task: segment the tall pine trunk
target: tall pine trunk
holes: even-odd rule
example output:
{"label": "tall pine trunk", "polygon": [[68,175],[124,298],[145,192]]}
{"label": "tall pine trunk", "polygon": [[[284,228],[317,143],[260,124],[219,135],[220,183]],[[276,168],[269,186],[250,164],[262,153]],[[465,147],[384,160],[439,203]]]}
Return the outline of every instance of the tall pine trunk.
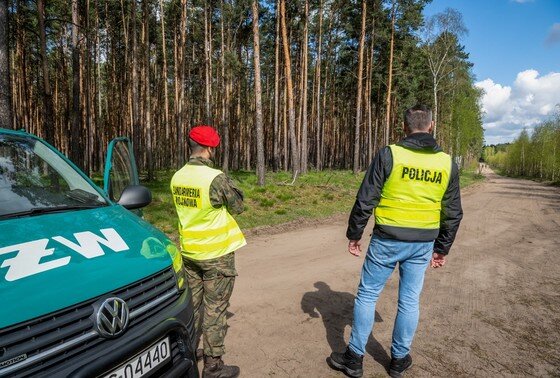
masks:
{"label": "tall pine trunk", "polygon": [[71,121],[71,128],[69,152],[71,160],[83,169],[83,137],[81,127],[81,118],[80,95],[81,91],[80,70],[80,50],[78,46],[78,25],[79,21],[78,12],[78,0],[72,0],[72,37],[71,41],[72,45],[72,98]]}
{"label": "tall pine trunk", "polygon": [[360,132],[362,109],[362,101],[363,95],[362,91],[363,75],[363,62],[365,38],[367,6],[366,0],[362,0],[362,10],[361,31],[359,44],[358,61],[358,81],[356,107],[356,118],[354,140],[353,172],[358,173],[360,166]]}
{"label": "tall pine trunk", "polygon": [[10,73],[9,45],[8,42],[8,0],[0,0],[0,128],[11,129],[13,120],[12,117],[11,96]]}
{"label": "tall pine trunk", "polygon": [[[373,120],[372,97],[373,69],[373,65],[375,49],[375,13],[373,17],[372,16],[370,49],[367,70],[366,98],[367,104],[367,109],[368,141],[368,145],[367,164],[370,164],[373,158],[374,148],[377,137],[377,116],[376,119],[375,135],[373,135]],[[375,4],[374,2],[373,12],[375,12]]]}
{"label": "tall pine trunk", "polygon": [[[168,141],[170,136],[169,110],[168,89],[168,82],[167,78],[168,74],[167,57],[167,49],[165,29],[165,13],[163,5],[163,0],[160,0],[161,25],[162,45],[162,57],[163,61],[162,70],[162,76],[164,92],[163,98],[164,102],[164,117],[163,119],[165,131],[165,140]],[[164,157],[167,158],[168,154]]]}
{"label": "tall pine trunk", "polygon": [[319,7],[319,32],[317,46],[317,55],[315,67],[315,73],[316,89],[315,96],[316,118],[315,122],[316,152],[316,170],[322,170],[322,141],[321,136],[323,127],[321,123],[321,74],[322,52],[323,22],[323,0],[320,0]]}
{"label": "tall pine trunk", "polygon": [[292,174],[293,179],[297,176],[299,167],[298,150],[295,131],[295,112],[291,63],[290,50],[288,40],[286,18],[286,9],[285,0],[280,0],[280,8],[281,26],[285,64],[286,86],[288,121],[288,128],[291,152]]}
{"label": "tall pine trunk", "polygon": [[149,0],[143,0],[143,19],[144,43],[145,43],[144,50],[144,66],[145,73],[144,78],[144,98],[145,102],[144,109],[144,120],[145,124],[144,131],[146,147],[146,162],[147,166],[148,180],[153,180],[154,176],[152,139],[152,135],[151,131],[152,127],[151,104],[151,94],[152,92],[150,86],[150,62],[149,19]]}
{"label": "tall pine trunk", "polygon": [[186,34],[187,8],[187,0],[181,0],[181,13],[179,27],[179,40],[176,49],[177,60],[175,61],[177,76],[175,83],[176,88],[176,115],[177,143],[177,165],[182,166],[185,162],[186,157],[185,148],[186,141],[184,132],[185,128],[184,124],[186,120],[185,117],[184,105],[185,93],[185,56]]}
{"label": "tall pine trunk", "polygon": [[139,125],[140,121],[139,106],[139,89],[138,66],[138,44],[137,21],[136,0],[133,0],[131,9],[132,27],[132,68],[132,78],[131,82],[132,90],[132,125],[131,129],[132,139],[134,143],[134,151],[136,156],[139,156],[139,144],[140,138],[139,131],[140,127]]}
{"label": "tall pine trunk", "polygon": [[211,80],[212,71],[211,64],[211,49],[210,22],[208,12],[208,3],[209,2],[205,1],[204,8],[204,42],[205,72],[205,121],[208,125],[212,123],[211,116],[211,99],[212,95]]}
{"label": "tall pine trunk", "polygon": [[303,49],[302,78],[303,84],[301,96],[302,96],[302,123],[301,146],[301,173],[303,174],[307,173],[308,157],[308,113],[308,60],[308,45],[309,1],[305,0],[305,18],[303,42]]}
{"label": "tall pine trunk", "polygon": [[393,3],[391,13],[391,27],[390,48],[387,89],[386,106],[385,134],[385,145],[389,145],[390,137],[391,104],[392,81],[393,69],[394,40],[395,29],[396,13],[396,0],[393,0]]}
{"label": "tall pine trunk", "polygon": [[274,111],[273,134],[273,170],[277,171],[280,165],[279,148],[280,135],[279,132],[280,128],[279,123],[280,90],[280,25],[279,8],[280,0],[276,0],[276,23],[275,46],[275,68],[274,91]]}
{"label": "tall pine trunk", "polygon": [[91,57],[90,52],[92,51],[90,25],[89,20],[90,0],[86,0],[85,5],[85,12],[84,16],[85,20],[86,40],[85,65],[85,78],[83,86],[85,89],[84,93],[85,111],[85,134],[87,139],[86,146],[86,155],[82,165],[86,168],[86,173],[89,175],[94,169],[94,164],[96,155],[99,154],[99,148],[95,148],[94,142],[95,144],[94,134],[92,126],[91,97],[93,90],[91,83]]}
{"label": "tall pine trunk", "polygon": [[252,4],[253,22],[254,57],[255,85],[256,134],[257,152],[257,168],[256,170],[258,185],[265,185],[265,167],[264,144],[263,119],[262,108],[262,94],[261,81],[260,58],[259,22],[259,11],[258,0],[253,0]]}
{"label": "tall pine trunk", "polygon": [[[220,5],[221,14],[222,16],[220,22],[220,44],[221,42],[220,51],[221,86],[221,103],[220,126],[222,133],[222,138],[224,141],[222,149],[222,162],[223,170],[227,171],[229,160],[229,148],[227,148],[229,143],[228,124],[227,126],[229,99],[229,92],[228,79],[226,78],[225,59],[226,44],[225,41],[225,29],[224,0],[221,0]],[[226,144],[226,138],[228,139]]]}
{"label": "tall pine trunk", "polygon": [[49,67],[46,49],[46,40],[45,19],[46,17],[44,0],[37,0],[38,22],[39,29],[40,47],[41,65],[43,77],[42,93],[44,116],[44,122],[43,129],[45,134],[45,140],[55,146],[55,130],[54,117],[53,100],[50,80]]}

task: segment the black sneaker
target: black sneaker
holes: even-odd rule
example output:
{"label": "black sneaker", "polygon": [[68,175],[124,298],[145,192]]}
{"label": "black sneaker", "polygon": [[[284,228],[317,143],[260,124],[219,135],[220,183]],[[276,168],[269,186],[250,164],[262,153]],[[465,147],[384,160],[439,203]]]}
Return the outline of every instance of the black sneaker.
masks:
{"label": "black sneaker", "polygon": [[204,366],[202,374],[202,378],[237,378],[240,373],[240,368],[237,366],[229,365],[225,365],[221,357],[204,356]]}
{"label": "black sneaker", "polygon": [[392,357],[390,364],[389,373],[390,377],[395,378],[399,378],[404,376],[405,371],[409,369],[412,365],[412,358],[409,353],[405,357],[397,359]]}
{"label": "black sneaker", "polygon": [[327,358],[327,362],[331,368],[342,371],[349,377],[357,378],[362,377],[363,373],[363,357],[355,353],[348,347],[344,353],[333,352],[330,357]]}

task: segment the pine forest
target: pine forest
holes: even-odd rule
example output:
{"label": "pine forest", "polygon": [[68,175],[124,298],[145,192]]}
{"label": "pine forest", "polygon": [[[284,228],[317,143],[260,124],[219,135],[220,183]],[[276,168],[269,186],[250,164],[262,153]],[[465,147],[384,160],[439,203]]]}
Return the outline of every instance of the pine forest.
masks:
{"label": "pine forest", "polygon": [[107,144],[115,136],[128,136],[133,140],[138,167],[150,178],[159,170],[176,168],[185,163],[189,153],[186,141],[190,127],[197,124],[213,124],[221,133],[222,141],[216,160],[223,170],[256,170],[261,180],[266,170],[287,170],[296,176],[309,170],[350,169],[356,172],[366,169],[378,149],[403,137],[403,110],[420,102],[434,109],[435,136],[446,152],[452,154],[460,165],[479,158],[483,143],[482,115],[468,54],[460,42],[467,32],[460,13],[451,8],[427,18],[422,15],[428,0],[73,0],[0,0],[0,83],[5,93],[0,104],[0,127],[24,129],[46,139],[89,173],[101,171]]}

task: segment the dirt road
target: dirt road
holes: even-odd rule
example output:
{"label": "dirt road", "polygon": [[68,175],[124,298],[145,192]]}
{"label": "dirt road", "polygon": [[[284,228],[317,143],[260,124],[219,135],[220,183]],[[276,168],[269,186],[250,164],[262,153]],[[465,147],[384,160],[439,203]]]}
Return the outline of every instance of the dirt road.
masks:
{"label": "dirt road", "polygon": [[[428,271],[421,303],[421,319],[413,347],[414,365],[408,376],[479,376],[560,376],[560,189],[529,181],[503,178],[487,171],[487,181],[463,192],[464,220],[446,266],[442,269]],[[225,360],[240,365],[244,377],[338,377],[343,375],[329,369],[324,361],[332,349],[341,350],[349,338],[353,301],[363,258],[353,258],[346,251],[346,217],[341,217],[331,223],[270,236],[257,236],[249,239],[249,245],[237,253],[237,264],[239,275],[232,300],[230,328],[226,342],[228,350]],[[397,278],[394,272],[377,305],[376,324],[364,360],[365,376],[387,376],[385,369],[389,362],[391,331],[396,310]]]}

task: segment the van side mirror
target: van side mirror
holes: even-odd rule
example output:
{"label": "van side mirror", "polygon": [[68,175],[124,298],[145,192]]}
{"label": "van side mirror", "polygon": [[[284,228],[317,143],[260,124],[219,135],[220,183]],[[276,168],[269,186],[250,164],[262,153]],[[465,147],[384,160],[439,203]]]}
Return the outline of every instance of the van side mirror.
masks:
{"label": "van side mirror", "polygon": [[128,185],[123,191],[118,202],[117,203],[130,210],[137,209],[150,205],[152,198],[151,192],[145,187],[141,185]]}

